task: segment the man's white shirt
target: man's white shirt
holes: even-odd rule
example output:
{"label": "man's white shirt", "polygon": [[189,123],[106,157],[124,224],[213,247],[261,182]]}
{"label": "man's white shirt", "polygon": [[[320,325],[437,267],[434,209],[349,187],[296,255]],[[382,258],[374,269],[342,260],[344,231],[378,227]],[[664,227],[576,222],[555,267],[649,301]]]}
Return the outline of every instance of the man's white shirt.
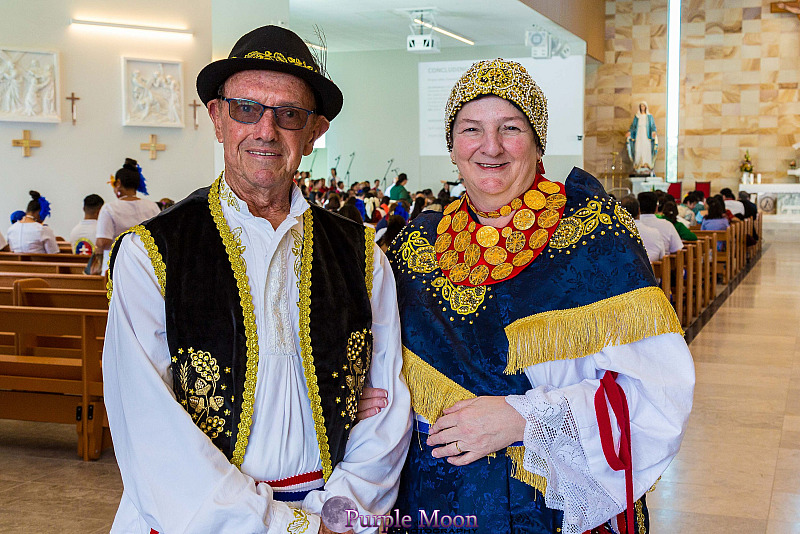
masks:
{"label": "man's white shirt", "polygon": [[651,263],[662,259],[665,254],[665,242],[660,232],[644,223],[642,223],[640,219],[636,219],[635,222],[649,259]]}
{"label": "man's white shirt", "polygon": [[655,214],[641,214],[639,221],[644,224],[659,231],[664,241],[665,250],[667,254],[672,254],[683,248],[683,243],[677,231],[670,221],[658,218]]}
{"label": "man's white shirt", "polygon": [[[297,187],[293,187],[290,214],[275,230],[267,220],[251,215],[244,202],[225,191],[222,195],[236,202],[221,202],[227,224],[240,235],[255,312],[259,347],[259,361],[251,433],[240,472],[193,423],[188,413],[174,399],[163,299],[149,258],[137,235],[123,240],[114,267],[113,288],[104,353],[105,400],[125,490],[111,532],[148,534],[151,527],[159,532],[218,533],[286,532],[288,525],[297,519],[296,511],[282,502],[272,500],[272,489],[262,481],[274,480],[322,469],[300,352],[299,336],[298,279],[295,268],[302,241],[302,213],[310,208]],[[337,465],[322,491],[311,492],[302,503],[308,519],[305,532],[316,534],[323,502],[334,494],[352,498],[362,514],[384,514],[394,502],[410,438],[410,396],[401,375],[402,362],[399,319],[394,278],[386,256],[375,246],[372,302],[374,349],[368,384],[388,390],[389,405],[379,414],[353,426],[343,461]],[[356,525],[356,532],[368,531]]]}

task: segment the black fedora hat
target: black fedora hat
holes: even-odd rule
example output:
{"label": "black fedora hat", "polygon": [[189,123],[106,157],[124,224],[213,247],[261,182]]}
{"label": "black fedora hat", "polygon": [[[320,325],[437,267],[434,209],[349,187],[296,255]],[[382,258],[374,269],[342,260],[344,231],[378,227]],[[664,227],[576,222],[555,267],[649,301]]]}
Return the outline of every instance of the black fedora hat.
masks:
{"label": "black fedora hat", "polygon": [[229,77],[238,72],[248,70],[270,70],[290,74],[302,79],[309,84],[315,95],[318,113],[331,120],[340,112],[343,104],[343,96],[338,87],[324,75],[308,47],[298,35],[291,31],[281,27],[271,25],[256,29],[242,36],[234,46],[228,58],[210,63],[199,72],[197,79],[197,90],[201,101],[205,104],[218,97],[219,88]]}

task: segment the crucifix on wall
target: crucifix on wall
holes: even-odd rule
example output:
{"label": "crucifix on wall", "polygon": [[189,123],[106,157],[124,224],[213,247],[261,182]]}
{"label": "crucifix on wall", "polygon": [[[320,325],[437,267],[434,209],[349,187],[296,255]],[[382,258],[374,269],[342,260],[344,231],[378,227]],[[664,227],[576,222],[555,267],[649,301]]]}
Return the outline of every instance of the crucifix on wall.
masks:
{"label": "crucifix on wall", "polygon": [[77,110],[76,101],[81,99],[75,95],[73,91],[70,96],[65,98],[71,101],[71,110],[72,124],[75,125],[77,118]]}
{"label": "crucifix on wall", "polygon": [[188,105],[193,108],[193,119],[194,129],[197,130],[198,128],[197,108],[202,106],[195,100],[197,99],[193,99],[191,104]]}
{"label": "crucifix on wall", "polygon": [[157,158],[157,151],[166,151],[166,145],[157,143],[157,135],[151,134],[149,143],[143,143],[139,146],[141,150],[149,150],[150,154],[150,159],[153,160]]}
{"label": "crucifix on wall", "polygon": [[23,157],[31,157],[31,148],[41,147],[41,141],[31,139],[31,130],[23,130],[23,139],[18,139],[12,140],[12,147],[23,147]]}
{"label": "crucifix on wall", "polygon": [[770,12],[773,13],[791,13],[796,14],[800,19],[800,1],[793,1],[789,2],[772,2]]}

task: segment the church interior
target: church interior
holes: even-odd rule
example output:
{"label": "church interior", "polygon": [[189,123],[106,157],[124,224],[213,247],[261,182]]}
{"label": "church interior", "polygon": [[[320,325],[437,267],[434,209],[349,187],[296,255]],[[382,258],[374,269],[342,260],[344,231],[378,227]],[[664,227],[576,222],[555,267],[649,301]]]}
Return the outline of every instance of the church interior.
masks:
{"label": "church interior", "polygon": [[[197,74],[208,62],[226,57],[238,36],[269,23],[290,28],[305,40],[344,95],[344,109],[297,170],[328,180],[331,168],[345,184],[378,181],[384,191],[400,172],[408,174],[407,191],[437,190],[458,178],[442,134],[444,106],[453,83],[476,60],[504,58],[521,62],[547,95],[550,126],[543,162],[548,180],[563,182],[574,166],[594,175],[615,198],[662,190],[681,204],[689,192],[702,191],[707,199],[727,188],[753,202],[759,215],[733,223],[727,231],[697,230],[697,241],[653,264],[684,328],[696,371],[694,404],[680,452],[648,495],[651,533],[800,533],[800,248],[800,2],[758,0],[438,0],[435,6],[390,0],[138,0],[31,0],[0,3],[0,215],[24,211],[33,189],[50,200],[48,225],[59,238],[65,256],[76,256],[65,241],[82,217],[84,198],[93,193],[111,201],[113,175],[127,158],[138,160],[151,199],[181,199],[212,182],[224,168],[223,149],[194,87]],[[44,345],[33,352],[66,358],[102,347],[102,331],[87,342],[85,332],[103,328],[108,307],[102,275],[83,275],[86,257],[70,266],[64,257],[53,270],[43,258],[26,258],[42,266],[26,270],[24,254],[0,253],[0,529],[7,533],[108,533],[122,494],[122,483],[103,410],[101,361],[77,372],[67,396],[76,399],[54,409],[43,397],[57,376],[26,377],[14,360],[15,336],[35,336],[29,325],[67,323],[43,307],[86,308],[72,345]],[[17,284],[21,272],[44,283]],[[59,288],[48,302],[43,288]],[[86,277],[71,285],[58,279]]]}

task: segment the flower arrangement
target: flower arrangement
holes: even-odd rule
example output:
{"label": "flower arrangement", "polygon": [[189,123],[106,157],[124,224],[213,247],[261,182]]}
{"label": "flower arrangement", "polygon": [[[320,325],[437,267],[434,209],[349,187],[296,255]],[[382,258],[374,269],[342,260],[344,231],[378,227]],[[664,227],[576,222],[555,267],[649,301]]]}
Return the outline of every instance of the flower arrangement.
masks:
{"label": "flower arrangement", "polygon": [[740,169],[742,172],[753,173],[753,169],[754,169],[750,154],[748,149],[745,154],[744,159],[740,165]]}
{"label": "flower arrangement", "polygon": [[789,165],[790,169],[795,169],[797,168],[797,164],[795,159],[793,159],[789,161]]}

